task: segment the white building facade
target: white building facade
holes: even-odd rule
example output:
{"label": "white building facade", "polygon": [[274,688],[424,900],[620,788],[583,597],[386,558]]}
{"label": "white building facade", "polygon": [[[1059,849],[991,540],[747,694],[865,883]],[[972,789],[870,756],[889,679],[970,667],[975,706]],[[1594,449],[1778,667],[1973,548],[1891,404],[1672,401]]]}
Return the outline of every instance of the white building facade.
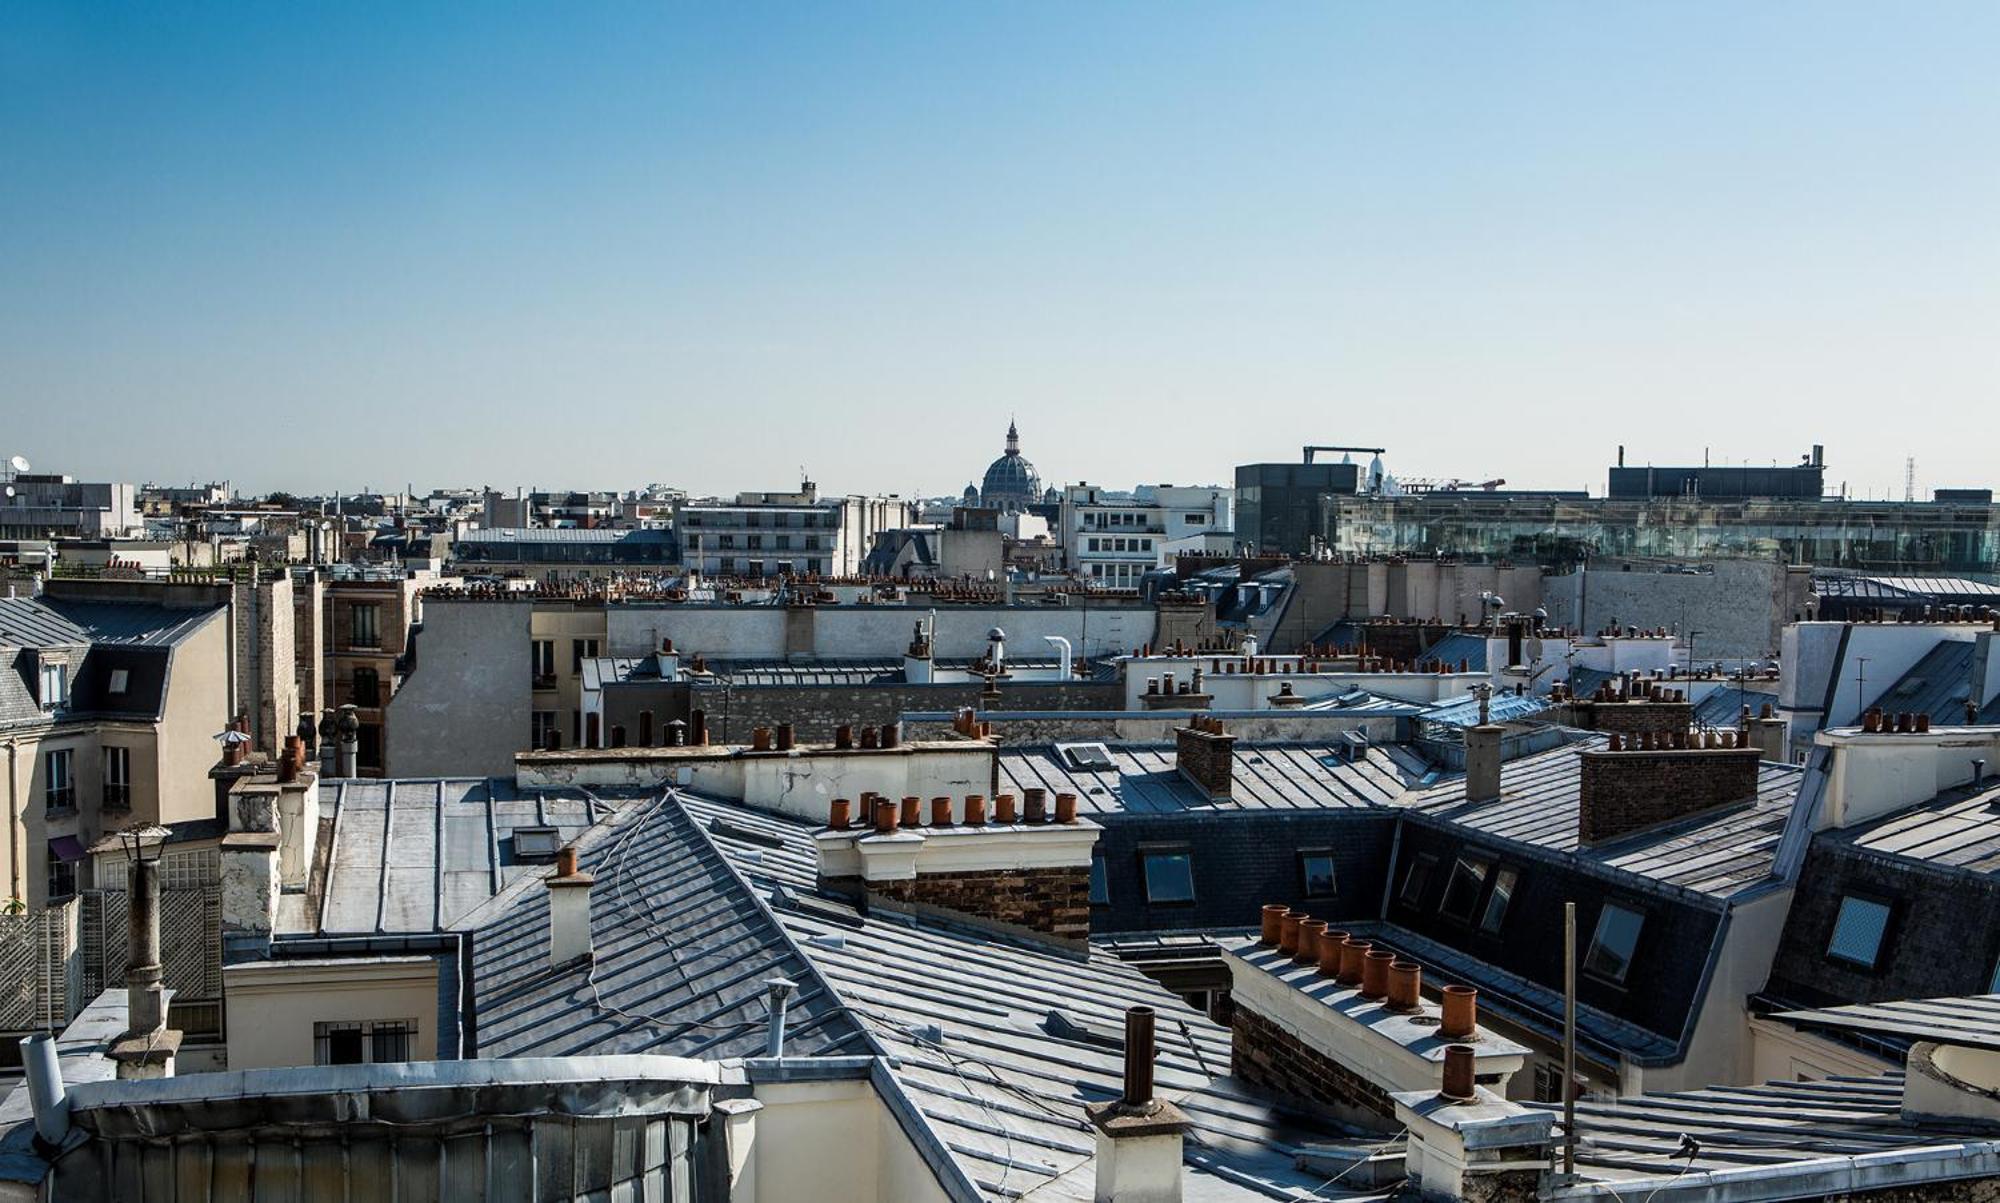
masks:
{"label": "white building facade", "polygon": [[1225,534],[1233,528],[1234,491],[1222,486],[1142,485],[1127,494],[1081,483],[1065,489],[1062,500],[1061,535],[1065,565],[1088,583],[1107,588],[1134,588],[1148,570],[1169,565],[1176,548],[1198,545],[1215,534]]}
{"label": "white building facade", "polygon": [[849,576],[859,574],[877,532],[910,526],[912,506],[899,498],[854,495],[822,500],[810,481],[793,493],[739,493],[733,502],[691,502],[681,506],[676,516],[685,568],[706,576],[751,577],[793,575]]}

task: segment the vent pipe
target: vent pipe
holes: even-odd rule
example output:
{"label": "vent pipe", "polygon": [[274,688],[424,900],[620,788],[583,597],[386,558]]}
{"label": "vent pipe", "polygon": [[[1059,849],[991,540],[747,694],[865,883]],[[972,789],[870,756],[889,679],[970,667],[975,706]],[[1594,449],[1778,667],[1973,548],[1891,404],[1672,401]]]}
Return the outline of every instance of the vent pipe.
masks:
{"label": "vent pipe", "polygon": [[68,1134],[70,1125],[70,1106],[62,1076],[54,1038],[46,1033],[38,1033],[19,1040],[37,1138],[50,1149],[60,1149]]}
{"label": "vent pipe", "polygon": [[1059,657],[1058,680],[1069,681],[1073,671],[1073,648],[1069,638],[1059,635],[1044,636],[1045,641],[1057,647]]}
{"label": "vent pipe", "polygon": [[786,1023],[789,1000],[796,989],[796,983],[780,975],[762,980],[762,984],[766,987],[769,1012],[769,1025],[767,1031],[766,1056],[775,1059],[782,1057],[786,1031]]}

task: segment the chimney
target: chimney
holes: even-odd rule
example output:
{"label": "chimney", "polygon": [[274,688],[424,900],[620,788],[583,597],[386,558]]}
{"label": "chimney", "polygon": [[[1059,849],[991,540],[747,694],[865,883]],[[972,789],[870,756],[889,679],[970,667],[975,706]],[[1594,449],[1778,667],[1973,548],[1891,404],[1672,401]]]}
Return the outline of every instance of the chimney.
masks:
{"label": "chimney", "polygon": [[[963,799],[963,822],[955,822],[952,799],[933,798],[927,824],[919,798],[880,802],[875,814],[878,823],[843,827],[831,823],[816,833],[819,883],[826,889],[858,898],[865,907],[899,913],[945,917],[1010,934],[1081,949],[1090,934],[1089,874],[1099,826],[1076,816],[1071,795],[1058,796],[1055,822],[1049,822],[1045,804],[1029,821],[1016,821],[1009,794],[996,822],[987,822],[983,794]],[[829,817],[842,818],[837,799]]]}
{"label": "chimney", "polygon": [[358,747],[360,723],[354,705],[348,704],[340,707],[335,725],[335,732],[337,740],[336,775],[345,778],[352,778],[358,776]]}
{"label": "chimney", "polygon": [[1176,767],[1180,775],[1198,788],[1209,803],[1232,801],[1233,779],[1233,754],[1235,736],[1228,734],[1221,720],[1198,715],[1188,726],[1176,729]]}
{"label": "chimney", "polygon": [[1464,731],[1466,786],[1467,801],[1485,801],[1497,799],[1501,792],[1502,746],[1503,726],[1483,722]]}
{"label": "chimney", "polygon": [[1443,1049],[1443,1084],[1436,1091],[1401,1091],[1394,1093],[1395,1122],[1408,1132],[1405,1172],[1424,1200],[1475,1201],[1542,1198],[1543,1177],[1552,1169],[1554,1110],[1523,1107],[1476,1083],[1477,1051],[1473,1045],[1453,1043]]}
{"label": "chimney", "polygon": [[1350,937],[1340,943],[1340,957],[1301,961],[1282,947],[1284,919],[1266,907],[1265,924],[1278,919],[1278,945],[1251,936],[1221,942],[1222,957],[1231,974],[1231,1074],[1237,1078],[1345,1122],[1385,1130],[1397,1114],[1396,1092],[1437,1093],[1443,1084],[1447,1045],[1462,1043],[1472,1046],[1474,1074],[1503,1093],[1506,1081],[1525,1065],[1530,1050],[1479,1024],[1474,991],[1446,986],[1443,1007],[1423,999],[1420,970],[1384,947]]}
{"label": "chimney", "polygon": [[549,889],[550,949],[550,965],[559,968],[593,955],[590,907],[590,891],[594,881],[593,875],[579,869],[576,847],[572,843],[559,850],[554,873],[545,880]]}
{"label": "chimney", "polygon": [[1126,1011],[1123,1094],[1118,1100],[1086,1106],[1086,1114],[1095,1133],[1095,1200],[1099,1203],[1179,1203],[1183,1196],[1182,1144],[1189,1120],[1174,1104],[1154,1097],[1153,1076],[1155,1053],[1154,1010],[1137,1005]]}
{"label": "chimney", "polygon": [[1672,738],[1644,734],[1625,741],[1613,734],[1608,748],[1580,751],[1579,842],[1589,846],[1716,809],[1754,801],[1758,787],[1760,750],[1739,745],[1733,730],[1714,742],[1727,746],[1699,746],[1710,741],[1680,733]]}

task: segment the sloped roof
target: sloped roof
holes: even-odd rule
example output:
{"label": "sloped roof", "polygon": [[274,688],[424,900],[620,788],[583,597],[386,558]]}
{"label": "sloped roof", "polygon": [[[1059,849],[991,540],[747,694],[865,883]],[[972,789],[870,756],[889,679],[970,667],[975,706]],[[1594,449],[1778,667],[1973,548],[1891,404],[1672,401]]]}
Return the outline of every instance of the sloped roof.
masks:
{"label": "sloped roof", "polygon": [[[578,791],[518,791],[508,779],[459,778],[417,780],[331,779],[321,782],[320,839],[328,849],[324,870],[316,873],[316,891],[284,897],[279,934],[378,934],[430,932],[449,928],[515,881],[545,872],[546,866],[517,859],[512,840],[518,827],[557,827],[562,841],[572,840],[612,808]],[[311,899],[319,906],[308,914]]]}
{"label": "sloped roof", "polygon": [[[1384,1199],[1394,1189],[1346,1191],[1294,1162],[1304,1144],[1377,1144],[1310,1117],[1289,1114],[1229,1077],[1229,1032],[1105,950],[1083,956],[936,921],[853,914],[851,918],[780,903],[774,914],[880,1048],[897,1059],[893,1072],[962,1170],[989,1198],[1086,1201],[1094,1197],[1094,1146],[1082,1107],[1118,1096],[1122,1075],[1122,1047],[1076,1036],[1049,1017],[1055,1012],[1092,1029],[1116,1030],[1128,1006],[1151,1005],[1159,1012],[1156,1078],[1160,1094],[1178,1104],[1195,1124],[1186,1142],[1187,1198]],[[798,821],[684,795],[683,806],[759,892],[813,892],[816,873],[811,828]]]}
{"label": "sloped roof", "polygon": [[1606,746],[1607,738],[1593,734],[1579,743],[1513,760],[1502,766],[1500,798],[1468,803],[1461,777],[1423,791],[1408,803],[1412,811],[1477,833],[1717,897],[1728,898],[1771,877],[1779,843],[1788,825],[1804,769],[1771,763],[1760,764],[1758,796],[1754,802],[1668,824],[1588,848],[1578,842],[1581,751]]}
{"label": "sloped roof", "polygon": [[1770,1017],[1799,1026],[1857,1032],[1904,1042],[1923,1040],[2000,1052],[2000,995],[1982,995],[1865,1003],[1776,1013]]}
{"label": "sloped roof", "polygon": [[[1431,770],[1412,750],[1400,745],[1376,745],[1363,760],[1351,763],[1342,759],[1344,747],[1330,743],[1240,744],[1235,745],[1231,808],[1329,808],[1385,806]],[[998,754],[1001,788],[1018,791],[1031,787],[1077,794],[1082,813],[1213,811],[1217,808],[1177,770],[1175,749],[1170,745],[1109,744],[1104,746],[1113,766],[1100,772],[1071,767],[1058,746],[1002,747]]]}
{"label": "sloped roof", "polygon": [[1420,659],[1439,661],[1454,668],[1462,661],[1466,663],[1468,671],[1487,671],[1487,640],[1483,635],[1454,629],[1422,652]]}
{"label": "sloped roof", "polygon": [[1973,789],[1963,785],[1943,793],[1925,803],[1852,830],[1823,833],[1819,838],[1845,841],[1866,851],[1973,873],[2000,875],[2000,788]]}
{"label": "sloped roof", "polygon": [[765,979],[780,975],[799,984],[788,1009],[787,1053],[805,1056],[866,1051],[858,1026],[807,965],[733,869],[699,831],[674,794],[666,792],[645,803],[628,803],[587,834],[579,844],[579,866],[597,879],[590,889],[593,958],[559,967],[549,964],[549,891],[541,882],[545,869],[524,878],[460,925],[473,935],[473,992],[478,1023],[476,1053],[482,1057],[534,1057],[639,1053],[718,1058],[762,1055],[769,1021]]}
{"label": "sloped roof", "polygon": [[[1976,646],[1971,640],[1942,639],[1914,665],[1869,704],[1891,714],[1903,712],[1928,715],[1936,725],[1964,725],[1967,720],[1965,705],[1972,693],[1972,670]],[[2000,697],[1982,707],[1979,722],[2000,721]]]}
{"label": "sloped roof", "polygon": [[222,606],[179,607],[137,602],[14,597],[0,599],[0,642],[26,647],[74,646],[102,643],[169,647],[179,643],[222,611]]}

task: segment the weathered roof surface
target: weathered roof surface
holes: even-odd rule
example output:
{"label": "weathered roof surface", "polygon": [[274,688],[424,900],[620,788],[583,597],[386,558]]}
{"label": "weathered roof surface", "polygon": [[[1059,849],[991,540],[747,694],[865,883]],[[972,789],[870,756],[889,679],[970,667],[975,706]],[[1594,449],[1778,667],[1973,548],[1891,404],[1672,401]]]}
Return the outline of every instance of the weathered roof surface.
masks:
{"label": "weathered roof surface", "polygon": [[[1577,1102],[1578,1172],[1588,1178],[1614,1182],[1626,1199],[1645,1197],[1668,1203],[1739,1197],[1772,1198],[1770,1182],[1739,1195],[1725,1185],[1729,1177],[1768,1167],[1796,1166],[1803,1175],[1811,1162],[1881,1154],[1941,1152],[1967,1170],[1974,1164],[1959,1142],[1969,1139],[1991,1149],[1969,1124],[1962,1132],[1908,1124],[1901,1118],[1902,1074],[1894,1073],[1873,1077],[1828,1079],[1631,1096],[1608,1101],[1587,1099]],[[1700,1150],[1691,1158],[1679,1154],[1683,1133],[1694,1138]],[[1658,1195],[1635,1191],[1634,1180],[1658,1180]],[[1804,1193],[1815,1198],[1833,1189],[1832,1181]]]}
{"label": "weathered roof surface", "polygon": [[1780,1012],[1771,1017],[1797,1025],[1865,1033],[1904,1042],[1922,1040],[2000,1051],[2000,994],[1854,1004],[1818,1009]]}
{"label": "weathered roof surface", "polygon": [[[1402,745],[1375,745],[1358,763],[1342,760],[1343,748],[1330,743],[1240,744],[1235,745],[1231,808],[1337,808],[1387,805],[1432,769],[1413,752]],[[1020,790],[1031,787],[1078,794],[1080,811],[1085,813],[1211,811],[1218,809],[1177,771],[1175,749],[1170,745],[1107,744],[1113,767],[1099,772],[1070,767],[1056,746],[1001,748],[998,757],[1002,789]]]}
{"label": "weathered roof surface", "polygon": [[1940,576],[1853,576],[1815,573],[1812,586],[1816,595],[1881,600],[1918,600],[1936,598],[1975,601],[2000,595],[2000,586],[1960,577]]}
{"label": "weathered roof surface", "polygon": [[82,627],[38,599],[25,597],[0,597],[0,642],[22,647],[76,646],[91,643],[91,636]]}
{"label": "weathered roof surface", "polygon": [[306,914],[306,895],[287,895],[300,903],[281,917],[280,933],[362,934],[424,932],[448,928],[520,877],[541,872],[544,867],[515,859],[512,834],[520,827],[554,826],[565,843],[574,838],[609,808],[580,791],[518,791],[508,779],[461,778],[417,780],[330,779],[321,783],[321,840],[330,841],[317,914]]}
{"label": "weathered roof surface", "polygon": [[482,543],[510,544],[561,543],[584,544],[649,543],[672,543],[676,537],[672,530],[653,528],[608,529],[602,528],[500,528],[468,530],[454,536],[453,543],[475,544]]}
{"label": "weathered roof surface", "polygon": [[[873,657],[867,658],[770,659],[733,659],[707,662],[711,672],[735,686],[782,685],[811,685],[824,686],[890,684],[904,682],[904,661],[900,658]],[[1018,670],[1034,669],[1052,672],[1059,666],[1056,660],[1009,657],[1009,666]],[[1116,680],[1117,664],[1108,658],[1089,662],[1090,679]],[[968,672],[973,666],[972,660],[939,660],[934,667],[951,672]]]}
{"label": "weathered roof surface", "polygon": [[1753,803],[1713,812],[1587,848],[1578,843],[1581,750],[1605,746],[1605,738],[1593,735],[1580,743],[1509,761],[1502,768],[1501,797],[1483,802],[1466,802],[1462,777],[1420,792],[1409,804],[1411,811],[1487,836],[1545,850],[1700,893],[1727,898],[1770,877],[1803,775],[1801,767],[1766,763],[1760,766],[1758,795]]}
{"label": "weathered roof surface", "polygon": [[[1459,728],[1471,727],[1479,722],[1479,699],[1471,694],[1426,708],[1417,716],[1423,721]],[[1550,704],[1543,697],[1509,694],[1493,696],[1488,707],[1490,721],[1511,722],[1529,718],[1548,709]]]}
{"label": "weathered roof surface", "polygon": [[1826,833],[1820,838],[1843,839],[1860,849],[1975,873],[2000,874],[2000,788],[1974,789],[1961,786],[1915,808],[1896,814],[1849,832]]}
{"label": "weathered roof surface", "polygon": [[1734,729],[1739,725],[1743,706],[1749,706],[1754,716],[1765,703],[1776,704],[1777,693],[1727,686],[1710,689],[1693,707],[1693,722],[1699,728]]}
{"label": "weathered roof surface", "polygon": [[182,607],[133,602],[15,597],[0,599],[0,642],[27,647],[72,646],[100,643],[170,647],[180,642],[222,612],[223,606]]}
{"label": "weathered roof surface", "polygon": [[1468,671],[1487,671],[1487,642],[1484,635],[1454,629],[1422,652],[1421,659],[1438,661],[1454,669],[1463,661]]}
{"label": "weathered roof surface", "polygon": [[788,1011],[787,1052],[808,1056],[867,1051],[856,1023],[818,980],[749,889],[669,792],[646,802],[629,802],[585,836],[579,847],[580,868],[596,876],[590,892],[593,959],[556,968],[549,964],[548,892],[539,870],[461,924],[473,932],[473,991],[478,1021],[477,1056],[500,1057],[641,1053],[717,1058],[762,1055],[769,1018],[764,980],[779,975],[800,984]]}
{"label": "weathered roof surface", "polygon": [[[1361,1144],[1349,1133],[1282,1112],[1228,1077],[1229,1033],[1127,965],[1101,950],[1078,955],[942,923],[778,905],[777,918],[880,1046],[899,1061],[894,1072],[961,1168],[990,1198],[1092,1199],[1095,1149],[1082,1107],[1119,1095],[1123,1048],[1116,1042],[1078,1038],[1049,1017],[1055,1012],[1092,1030],[1121,1031],[1123,1011],[1134,1004],[1152,1005],[1159,1011],[1157,1079],[1161,1094],[1180,1105],[1196,1126],[1187,1143],[1188,1198],[1373,1199],[1389,1192],[1345,1192],[1327,1183],[1327,1174],[1297,1169],[1293,1159],[1304,1142]],[[724,803],[685,797],[684,809],[754,885],[812,892],[815,849],[806,824]]]}
{"label": "weathered roof surface", "polygon": [[[1933,723],[1939,725],[1964,725],[1967,720],[1964,704],[1971,699],[1973,662],[1976,645],[1971,640],[1941,639],[1928,653],[1870,703],[1890,714],[1905,712],[1928,715]],[[1980,723],[2000,721],[2000,697],[1981,708]]]}

